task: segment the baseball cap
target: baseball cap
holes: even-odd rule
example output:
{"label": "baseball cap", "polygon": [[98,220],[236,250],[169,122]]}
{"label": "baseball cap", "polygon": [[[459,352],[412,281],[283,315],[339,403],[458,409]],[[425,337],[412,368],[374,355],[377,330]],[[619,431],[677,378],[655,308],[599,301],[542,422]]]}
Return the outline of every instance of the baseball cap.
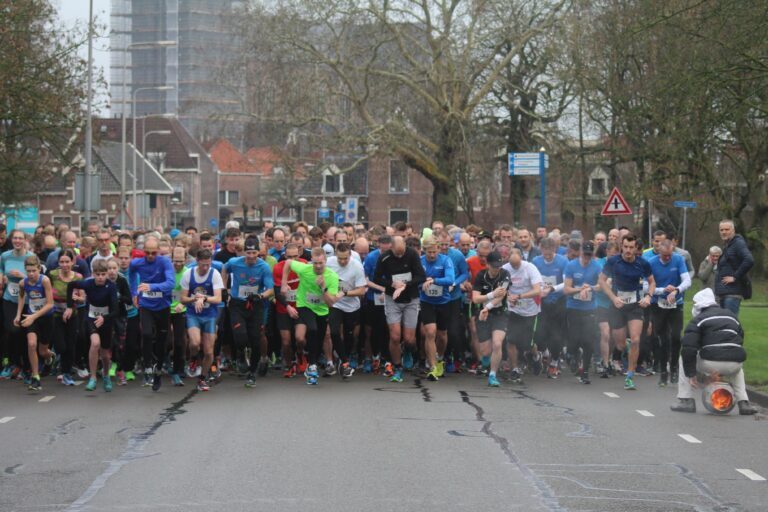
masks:
{"label": "baseball cap", "polygon": [[495,268],[500,268],[503,266],[504,262],[501,256],[497,251],[494,251],[489,254],[487,258],[487,262],[488,266]]}
{"label": "baseball cap", "polygon": [[245,240],[244,247],[245,251],[255,250],[259,250],[259,245],[258,238],[254,236],[250,236]]}
{"label": "baseball cap", "polygon": [[584,241],[581,245],[581,251],[585,254],[594,254],[595,250],[594,243],[591,241]]}

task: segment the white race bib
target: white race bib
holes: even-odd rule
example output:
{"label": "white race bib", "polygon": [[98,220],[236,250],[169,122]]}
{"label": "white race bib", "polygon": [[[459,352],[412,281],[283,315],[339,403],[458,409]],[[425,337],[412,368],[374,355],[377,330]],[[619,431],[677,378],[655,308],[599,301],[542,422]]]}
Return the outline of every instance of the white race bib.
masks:
{"label": "white race bib", "polygon": [[352,288],[351,284],[346,282],[347,281],[340,280],[339,283],[339,292],[344,291],[342,292],[348,293]]}
{"label": "white race bib", "polygon": [[385,304],[385,295],[382,293],[374,293],[374,305],[377,306],[384,306]]}
{"label": "white race bib", "polygon": [[637,291],[618,291],[617,296],[621,301],[622,303],[627,304],[632,304],[638,302],[637,295]]}
{"label": "white race bib", "polygon": [[30,299],[29,302],[29,310],[33,313],[34,313],[40,310],[45,306],[47,302],[45,298],[39,298],[35,299]]}
{"label": "white race bib", "polygon": [[320,296],[312,294],[307,293],[306,296],[306,301],[308,304],[319,305],[323,303],[322,299]]}
{"label": "white race bib", "polygon": [[284,294],[285,300],[285,302],[290,303],[294,303],[296,300],[296,290],[293,290],[293,289]]}
{"label": "white race bib", "polygon": [[93,319],[107,315],[109,312],[109,307],[107,306],[101,307],[97,307],[93,305],[89,305],[89,312],[88,316]]}
{"label": "white race bib", "polygon": [[442,297],[443,293],[443,286],[442,286],[431,284],[427,289],[425,295],[429,297]]}
{"label": "white race bib", "polygon": [[175,302],[180,302],[181,300],[181,290],[173,290],[172,295],[172,301]]}
{"label": "white race bib", "polygon": [[548,286],[553,287],[557,285],[557,277],[555,276],[542,276],[543,283]]}
{"label": "white race bib", "polygon": [[240,298],[248,298],[252,296],[255,296],[259,294],[259,286],[246,286],[240,285],[238,291]]}
{"label": "white race bib", "polygon": [[7,289],[10,296],[13,297],[18,297],[19,295],[19,283],[11,282],[10,281],[7,285]]}
{"label": "white race bib", "polygon": [[657,304],[660,308],[665,309],[675,309],[677,306],[676,300],[675,302],[669,302],[665,297],[663,298],[659,298],[657,302]]}
{"label": "white race bib", "polygon": [[67,309],[67,305],[66,302],[54,302],[54,310],[57,312],[63,312]]}
{"label": "white race bib", "polygon": [[143,296],[146,298],[162,298],[164,294],[160,291],[146,291],[148,292],[143,292]]}
{"label": "white race bib", "polygon": [[522,309],[527,309],[532,307],[536,305],[534,299],[526,298],[522,299],[518,299],[515,304],[515,307],[518,307]]}
{"label": "white race bib", "polygon": [[392,281],[393,283],[399,281],[407,284],[408,283],[412,280],[412,275],[411,271],[406,273],[398,274],[392,276]]}

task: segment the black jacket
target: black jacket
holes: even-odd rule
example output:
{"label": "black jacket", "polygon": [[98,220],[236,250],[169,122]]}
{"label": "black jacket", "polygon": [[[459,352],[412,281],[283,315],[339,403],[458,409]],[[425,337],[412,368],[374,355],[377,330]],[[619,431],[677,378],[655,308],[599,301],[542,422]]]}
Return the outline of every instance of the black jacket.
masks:
{"label": "black jacket", "polygon": [[519,249],[523,255],[523,258],[525,261],[532,262],[533,259],[541,254],[540,249],[534,245],[532,245],[530,251],[528,252],[528,256],[526,259],[524,249],[520,245],[516,243],[515,247]]}
{"label": "black jacket", "polygon": [[426,280],[426,276],[425,271],[421,263],[421,257],[416,251],[408,247],[402,257],[398,257],[390,250],[382,253],[377,262],[374,274],[373,282],[386,288],[386,294],[391,297],[395,291],[392,285],[392,276],[411,273],[411,279],[407,284],[405,290],[401,293],[396,302],[401,303],[406,303],[414,299],[419,297],[419,289]]}
{"label": "black jacket", "polygon": [[[744,295],[744,287],[747,274],[754,264],[754,259],[750,251],[744,238],[740,235],[736,235],[723,247],[723,253],[718,262],[717,275],[715,279],[715,287],[714,291],[716,296],[731,295]],[[736,282],[729,284],[722,284],[722,278],[728,276],[732,276],[736,278]]]}
{"label": "black jacket", "polygon": [[738,320],[731,311],[717,306],[712,306],[703,310],[699,315],[692,319],[686,327],[682,341],[682,349],[681,353],[685,375],[690,378],[696,375],[697,353],[703,359],[713,361],[742,362],[746,360],[746,352],[743,347],[744,332]]}

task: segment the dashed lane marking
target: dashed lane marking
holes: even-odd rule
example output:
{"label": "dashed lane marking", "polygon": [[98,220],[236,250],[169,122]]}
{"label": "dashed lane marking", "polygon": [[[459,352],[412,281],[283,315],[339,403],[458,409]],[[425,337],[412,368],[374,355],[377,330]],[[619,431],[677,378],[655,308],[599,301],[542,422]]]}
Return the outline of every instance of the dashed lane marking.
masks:
{"label": "dashed lane marking", "polygon": [[0,424],[8,423],[9,422],[16,418],[15,417],[9,416],[5,417],[0,418]]}
{"label": "dashed lane marking", "polygon": [[700,444],[703,442],[701,441],[695,437],[689,434],[678,434],[678,436],[689,443],[694,444]]}
{"label": "dashed lane marking", "polygon": [[753,481],[767,481],[765,480],[767,479],[760,475],[749,469],[742,469],[736,468],[736,471],[747,477],[749,479]]}
{"label": "dashed lane marking", "polygon": [[645,410],[636,410],[636,412],[642,416],[647,417],[654,417],[655,415],[649,411]]}
{"label": "dashed lane marking", "polygon": [[54,399],[56,397],[53,395],[48,395],[50,396],[46,396],[40,399],[39,402],[44,402],[42,403],[48,402]]}
{"label": "dashed lane marking", "polygon": [[608,397],[611,398],[619,398],[619,395],[615,393],[611,392],[604,392],[603,394]]}

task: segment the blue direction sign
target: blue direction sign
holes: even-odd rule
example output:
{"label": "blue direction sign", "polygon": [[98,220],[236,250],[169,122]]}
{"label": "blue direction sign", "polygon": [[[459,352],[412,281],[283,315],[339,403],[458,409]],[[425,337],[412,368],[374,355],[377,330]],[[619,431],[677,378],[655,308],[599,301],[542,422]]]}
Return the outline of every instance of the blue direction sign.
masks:
{"label": "blue direction sign", "polygon": [[318,218],[323,219],[330,219],[330,208],[324,207],[320,207],[322,208],[318,208],[317,212]]}
{"label": "blue direction sign", "polygon": [[508,158],[509,176],[539,176],[548,166],[548,155],[542,152],[531,153],[509,153]]}
{"label": "blue direction sign", "polygon": [[337,212],[334,217],[334,223],[337,224],[343,224],[345,221],[345,216],[344,212]]}
{"label": "blue direction sign", "polygon": [[693,201],[674,201],[674,206],[678,208],[689,208],[693,209],[697,208],[697,202]]}

